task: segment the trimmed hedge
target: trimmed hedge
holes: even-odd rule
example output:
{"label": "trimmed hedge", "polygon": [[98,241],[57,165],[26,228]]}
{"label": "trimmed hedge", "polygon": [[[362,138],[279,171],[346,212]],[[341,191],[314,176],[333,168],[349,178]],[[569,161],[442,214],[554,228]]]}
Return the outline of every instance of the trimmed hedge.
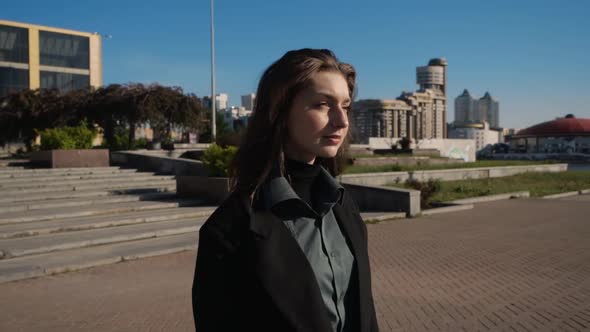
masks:
{"label": "trimmed hedge", "polygon": [[55,128],[47,129],[44,130],[39,133],[41,138],[41,150],[68,149],[91,149],[92,147],[93,140],[96,134],[94,130],[89,128],[86,122],[82,121],[78,126],[72,127],[67,126]]}
{"label": "trimmed hedge", "polygon": [[237,147],[233,146],[229,146],[224,148],[216,144],[212,144],[211,146],[204,151],[201,159],[210,172],[210,176],[215,177],[227,177],[228,175],[229,167],[237,152]]}

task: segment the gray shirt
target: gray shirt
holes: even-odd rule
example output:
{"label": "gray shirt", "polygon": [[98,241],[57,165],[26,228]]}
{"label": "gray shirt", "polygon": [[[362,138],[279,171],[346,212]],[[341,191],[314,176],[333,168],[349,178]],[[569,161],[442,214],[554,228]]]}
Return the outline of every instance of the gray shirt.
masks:
{"label": "gray shirt", "polygon": [[270,210],[281,219],[294,236],[313,269],[317,281],[333,327],[333,331],[340,332],[346,332],[351,331],[358,317],[357,302],[358,282],[356,278],[356,268],[354,258],[344,236],[332,211],[332,207],[336,204],[340,204],[344,189],[327,171],[322,168],[314,183],[313,203],[314,209],[296,194],[285,177],[276,177],[265,183],[262,188],[264,207]]}

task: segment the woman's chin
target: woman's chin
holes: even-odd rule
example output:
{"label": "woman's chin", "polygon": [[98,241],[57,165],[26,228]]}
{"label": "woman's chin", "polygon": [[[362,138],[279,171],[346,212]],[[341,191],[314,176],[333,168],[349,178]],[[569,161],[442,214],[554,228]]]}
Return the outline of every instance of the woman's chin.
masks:
{"label": "woman's chin", "polygon": [[324,147],[318,151],[318,157],[325,158],[333,158],[337,155],[339,148],[340,147]]}

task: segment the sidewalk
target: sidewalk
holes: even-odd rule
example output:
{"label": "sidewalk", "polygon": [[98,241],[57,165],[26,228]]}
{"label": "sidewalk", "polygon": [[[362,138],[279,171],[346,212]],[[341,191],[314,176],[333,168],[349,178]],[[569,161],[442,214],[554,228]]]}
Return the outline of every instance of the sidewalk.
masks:
{"label": "sidewalk", "polygon": [[[590,331],[590,195],[554,200],[519,200],[499,201],[477,205],[475,209],[412,219],[405,219],[368,225],[373,278],[373,290],[381,331],[473,331],[477,330],[544,331]],[[195,251],[150,258],[36,279],[0,284],[0,331],[192,331],[192,321],[190,291],[194,266]]]}

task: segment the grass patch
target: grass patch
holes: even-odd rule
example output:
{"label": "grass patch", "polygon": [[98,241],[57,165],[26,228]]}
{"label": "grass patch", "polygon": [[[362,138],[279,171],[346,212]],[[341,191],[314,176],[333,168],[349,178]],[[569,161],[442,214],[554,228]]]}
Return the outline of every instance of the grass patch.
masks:
{"label": "grass patch", "polygon": [[373,158],[394,157],[404,157],[402,158],[409,157],[417,157],[411,153],[400,153],[396,154],[392,153],[387,153],[385,154],[355,154],[351,155],[351,158]]}
{"label": "grass patch", "polygon": [[[512,176],[497,178],[451,181],[441,182],[440,190],[432,195],[429,202],[446,202],[459,199],[499,194],[520,191],[529,191],[532,197],[538,197],[565,192],[581,190],[590,188],[590,171],[567,171],[569,172],[547,173],[530,172]],[[398,184],[388,184],[388,186],[407,188],[403,183]]]}
{"label": "grass patch", "polygon": [[390,165],[371,166],[359,165],[353,165],[347,166],[344,170],[344,174],[374,173],[379,172],[415,171],[428,170],[457,169],[487,167],[514,166],[535,165],[556,163],[553,161],[534,161],[512,160],[482,160],[473,162],[465,163],[430,165],[401,166],[396,164]]}

